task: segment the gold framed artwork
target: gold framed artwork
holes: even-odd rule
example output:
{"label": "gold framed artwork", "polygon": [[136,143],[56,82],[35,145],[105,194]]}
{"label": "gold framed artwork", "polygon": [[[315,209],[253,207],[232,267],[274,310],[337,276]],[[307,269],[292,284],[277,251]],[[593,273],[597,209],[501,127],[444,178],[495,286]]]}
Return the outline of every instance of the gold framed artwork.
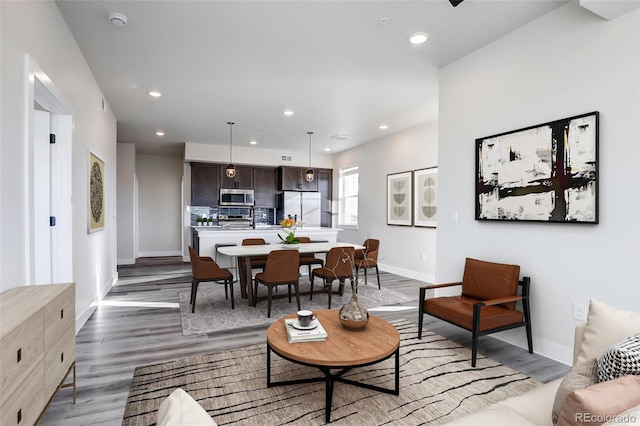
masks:
{"label": "gold framed artwork", "polygon": [[102,230],[105,224],[105,164],[103,160],[94,153],[89,150],[88,185],[89,190],[88,199],[88,232],[90,233]]}
{"label": "gold framed artwork", "polygon": [[417,170],[413,171],[414,189],[414,226],[419,227],[437,227],[437,198],[438,176],[437,166],[425,169]]}
{"label": "gold framed artwork", "polygon": [[412,226],[412,172],[405,172],[387,175],[387,225],[393,225]]}

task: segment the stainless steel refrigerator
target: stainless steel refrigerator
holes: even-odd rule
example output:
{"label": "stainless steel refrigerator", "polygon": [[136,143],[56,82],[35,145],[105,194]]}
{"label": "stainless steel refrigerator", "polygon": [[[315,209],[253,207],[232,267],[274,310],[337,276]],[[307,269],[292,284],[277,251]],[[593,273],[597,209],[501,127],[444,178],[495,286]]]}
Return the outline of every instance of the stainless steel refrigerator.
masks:
{"label": "stainless steel refrigerator", "polygon": [[297,217],[299,221],[304,221],[304,226],[311,227],[321,227],[321,194],[318,192],[285,191],[278,194],[278,219],[279,221],[290,216],[293,218]]}

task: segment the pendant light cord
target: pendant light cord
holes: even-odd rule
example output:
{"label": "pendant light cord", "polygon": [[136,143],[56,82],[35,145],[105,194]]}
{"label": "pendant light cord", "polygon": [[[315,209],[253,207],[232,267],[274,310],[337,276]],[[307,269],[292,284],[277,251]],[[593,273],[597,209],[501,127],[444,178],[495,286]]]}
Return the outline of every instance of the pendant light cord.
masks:
{"label": "pendant light cord", "polygon": [[232,126],[236,123],[232,122],[227,122],[227,123],[230,127],[230,158],[229,163],[232,164]]}
{"label": "pendant light cord", "polygon": [[311,139],[313,134],[314,133],[310,131],[306,133],[309,135],[309,169],[311,169]]}

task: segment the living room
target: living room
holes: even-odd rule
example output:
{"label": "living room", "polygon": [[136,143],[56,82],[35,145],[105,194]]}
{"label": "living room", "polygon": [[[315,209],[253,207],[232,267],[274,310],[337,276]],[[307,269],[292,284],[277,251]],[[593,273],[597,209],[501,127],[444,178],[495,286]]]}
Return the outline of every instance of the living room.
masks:
{"label": "living room", "polygon": [[[592,298],[636,312],[640,311],[639,226],[640,192],[626,188],[638,180],[640,95],[638,73],[640,61],[639,16],[638,9],[607,21],[572,1],[560,8],[439,70],[439,118],[412,130],[374,140],[367,145],[333,156],[334,170],[358,161],[362,176],[384,188],[387,173],[437,165],[440,183],[438,204],[441,214],[436,237],[415,228],[385,226],[383,197],[363,192],[361,222],[376,224],[366,230],[344,231],[342,241],[363,241],[365,232],[381,235],[387,255],[383,263],[392,271],[406,268],[402,258],[405,242],[414,239],[417,232],[431,244],[423,246],[433,257],[433,267],[422,273],[431,274],[437,283],[458,280],[465,256],[522,265],[522,274],[532,276],[531,299],[535,352],[571,365],[575,302],[587,305]],[[96,102],[101,93],[54,3],[2,2],[2,98],[1,197],[2,209],[0,270],[2,291],[30,281],[27,273],[29,260],[25,231],[28,226],[25,145],[8,141],[23,141],[23,55],[29,53],[74,105],[76,116],[72,167],[74,186],[74,215],[83,219],[86,215],[85,161],[87,149],[99,150],[108,166],[116,164],[116,119],[109,109],[103,114]],[[474,140],[481,137],[592,111],[600,111],[599,223],[595,225],[475,222],[474,218]],[[78,220],[73,232],[74,280],[77,284],[78,328],[84,324],[96,306],[117,280],[115,229],[107,227],[102,233],[87,234],[83,220]],[[107,169],[107,212],[115,209],[116,172],[113,166]],[[500,338],[524,348],[526,344],[521,332],[506,332]],[[421,156],[438,159],[426,165]],[[385,158],[384,168],[378,168],[378,158]]]}

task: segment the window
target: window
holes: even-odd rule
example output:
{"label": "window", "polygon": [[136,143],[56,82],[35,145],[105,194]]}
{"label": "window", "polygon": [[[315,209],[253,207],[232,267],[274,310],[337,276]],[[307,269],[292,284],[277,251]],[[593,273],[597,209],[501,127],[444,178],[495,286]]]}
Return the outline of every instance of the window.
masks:
{"label": "window", "polygon": [[358,166],[348,166],[350,167],[340,168],[339,173],[339,213],[338,222],[339,226],[357,227],[358,223],[358,176],[359,178]]}

